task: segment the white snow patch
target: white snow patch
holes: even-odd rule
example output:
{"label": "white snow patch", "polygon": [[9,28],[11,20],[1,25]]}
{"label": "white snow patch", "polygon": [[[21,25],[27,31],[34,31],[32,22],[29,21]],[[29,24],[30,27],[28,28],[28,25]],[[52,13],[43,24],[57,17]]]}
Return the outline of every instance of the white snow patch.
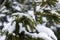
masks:
{"label": "white snow patch", "polygon": [[9,10],[6,10],[6,9],[2,11],[2,13],[9,12]]}
{"label": "white snow patch", "polygon": [[11,6],[16,10],[21,11],[21,8],[18,6]]}
{"label": "white snow patch", "polygon": [[36,11],[39,12],[40,12],[40,5],[38,6],[36,6]]}
{"label": "white snow patch", "polygon": [[4,14],[0,14],[0,17],[4,17],[6,15]]}
{"label": "white snow patch", "polygon": [[2,35],[4,36],[0,36],[0,40],[5,40],[6,36],[7,35]]}
{"label": "white snow patch", "polygon": [[39,32],[38,34],[36,33],[30,33],[25,30],[25,29],[24,27],[25,34],[29,35],[31,37],[32,36],[34,38],[41,38],[45,40],[57,40],[57,38],[54,34],[54,32],[50,29],[42,25],[38,24],[36,28]]}
{"label": "white snow patch", "polygon": [[42,32],[38,34],[38,37],[43,39],[46,40],[51,40],[53,39],[49,37],[46,33]]}
{"label": "white snow patch", "polygon": [[47,34],[47,35],[55,40],[57,40],[57,38],[54,34],[54,33],[51,29],[39,24],[38,24],[36,28],[39,32],[43,32]]}
{"label": "white snow patch", "polygon": [[0,22],[0,26],[2,26],[2,22]]}
{"label": "white snow patch", "polygon": [[33,36],[31,37],[38,39],[36,38],[41,38],[45,40],[53,40],[53,39],[49,37],[46,33],[42,32],[41,32],[37,34],[38,33],[32,33],[26,32],[24,33],[30,36]]}
{"label": "white snow patch", "polygon": [[7,20],[10,22],[12,22],[14,19],[15,21],[15,17],[11,17],[7,16]]}
{"label": "white snow patch", "polygon": [[4,26],[3,30],[2,28],[3,33],[5,31],[9,31],[7,32],[11,33],[15,30],[15,26],[16,22],[15,21],[12,25],[11,22],[7,23],[5,21]]}
{"label": "white snow patch", "polygon": [[19,23],[20,28],[19,32],[20,34],[23,30],[23,28],[22,23]]}
{"label": "white snow patch", "polygon": [[29,9],[28,14],[31,15],[34,20],[35,20],[35,18],[34,11],[30,10]]}
{"label": "white snow patch", "polygon": [[47,21],[46,17],[44,17],[41,19],[45,22],[47,22]]}
{"label": "white snow patch", "polygon": [[[42,2],[42,0],[33,0],[36,2]],[[45,1],[47,0],[43,0]]]}

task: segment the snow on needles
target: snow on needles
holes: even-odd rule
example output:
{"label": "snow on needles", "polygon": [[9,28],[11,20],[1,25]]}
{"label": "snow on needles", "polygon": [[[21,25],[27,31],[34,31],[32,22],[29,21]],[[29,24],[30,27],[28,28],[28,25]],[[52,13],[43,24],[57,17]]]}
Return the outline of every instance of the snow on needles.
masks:
{"label": "snow on needles", "polygon": [[[54,32],[51,29],[48,28],[43,25],[40,24],[37,24],[37,27],[36,28],[38,30],[39,33],[37,34],[37,33],[29,33],[29,32],[25,31],[25,34],[27,34],[33,37],[33,38],[41,38],[45,40],[57,40],[57,37],[54,35]],[[14,30],[15,29],[15,24],[16,24],[16,22],[13,23],[11,26],[12,20],[14,20],[13,18],[10,18],[8,17],[7,20],[9,20],[9,23],[6,23],[5,21],[4,25],[5,27],[3,28],[3,31],[8,31],[9,33],[12,33]],[[24,13],[13,13],[12,15],[19,15],[19,17],[22,17],[23,15],[30,19],[33,20],[33,18],[30,15],[32,15],[34,17],[34,14],[30,14],[31,13],[31,10],[29,14],[24,14]],[[22,23],[19,23],[21,30],[20,32],[23,31],[23,28],[22,28]],[[29,15],[30,14],[30,15]]]}
{"label": "snow on needles", "polygon": [[[36,2],[42,2],[42,0],[33,0]],[[47,0],[43,0],[45,1]]]}
{"label": "snow on needles", "polygon": [[4,23],[4,28],[2,29],[3,33],[4,31],[8,31],[9,33],[13,33],[14,29],[15,31],[15,26],[16,22],[14,22],[11,26],[11,22],[9,23]]}
{"label": "snow on needles", "polygon": [[53,39],[53,40],[57,40],[57,38],[54,34],[54,33],[51,29],[44,26],[40,24],[38,24],[36,28],[39,32],[43,32],[47,34],[48,36],[49,37]]}
{"label": "snow on needles", "polygon": [[0,36],[0,40],[5,40],[6,36],[5,34],[4,36]]}
{"label": "snow on needles", "polygon": [[24,16],[27,18],[29,18],[33,23],[33,17],[32,19],[31,15],[22,13],[16,12],[18,13],[14,13],[11,15],[18,15],[19,17],[20,18]]}
{"label": "snow on needles", "polygon": [[39,32],[38,34],[36,33],[30,33],[26,31],[25,30],[25,34],[32,36],[34,38],[41,38],[45,40],[57,40],[57,38],[54,34],[54,32],[50,29],[42,25],[38,24],[36,28]]}
{"label": "snow on needles", "polygon": [[[19,23],[20,28],[19,32],[20,30],[19,34],[20,33],[24,30],[25,32],[25,34],[29,34],[28,35],[33,37],[34,38],[41,38],[45,40],[57,40],[57,38],[54,34],[54,32],[50,29],[44,26],[45,25],[38,24],[36,28],[37,29],[39,33],[38,34],[36,33],[30,33],[28,32],[23,29],[22,24],[23,23]],[[16,22],[12,22],[14,23],[11,25],[12,21],[16,18],[15,17],[11,17],[7,16],[7,20],[10,21],[8,23],[4,22],[4,29],[3,27],[2,31],[9,31],[7,32],[12,33],[14,31]],[[35,20],[34,11],[30,10],[26,13],[22,13],[16,12],[18,13],[12,13],[12,15],[18,15],[21,19],[21,17],[25,16],[31,20],[33,22]],[[22,8],[20,7],[24,6],[17,3],[16,2],[13,4],[18,4],[18,5],[11,6],[16,10],[21,11]],[[40,9],[40,5],[36,7],[36,11],[39,11],[40,10],[40,12],[43,12],[43,10],[41,10],[45,8],[44,6],[44,8]],[[4,36],[0,37],[0,40],[5,40],[5,36],[6,38],[5,34]],[[47,21],[45,17],[43,17],[43,21],[47,22]],[[39,1],[35,0],[35,2],[39,2],[40,1],[41,2],[43,0],[37,0]],[[4,9],[6,7],[4,6],[0,11]],[[50,12],[54,13],[56,12],[53,10]],[[6,16],[3,14],[1,14],[0,17],[2,16]],[[2,11],[5,12],[10,11],[8,10],[4,10],[6,11]],[[47,8],[46,9],[46,10],[51,8],[48,8],[50,7]],[[0,25],[3,25],[1,23],[0,21]],[[45,0],[45,1],[46,1],[47,0]],[[53,11],[54,11],[55,12],[53,12]],[[27,26],[28,26],[28,25],[27,24]],[[29,29],[29,31],[30,31],[30,30]]]}
{"label": "snow on needles", "polygon": [[3,33],[5,31],[9,31],[7,32],[12,33],[14,31],[16,22],[12,22],[14,23],[11,22],[16,18],[12,17],[7,16],[8,23],[4,22],[3,26],[4,24],[4,28],[2,29]]}

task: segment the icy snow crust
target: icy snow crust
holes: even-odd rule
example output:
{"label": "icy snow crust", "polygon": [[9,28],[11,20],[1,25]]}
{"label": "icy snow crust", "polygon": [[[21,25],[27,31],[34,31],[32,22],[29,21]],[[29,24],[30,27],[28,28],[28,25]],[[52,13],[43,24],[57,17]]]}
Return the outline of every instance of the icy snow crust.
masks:
{"label": "icy snow crust", "polygon": [[[46,27],[44,23],[43,25],[39,24],[37,25],[36,28],[37,29],[39,33],[38,34],[36,33],[30,33],[25,30],[26,29],[22,27],[22,23],[19,23],[20,28],[19,32],[20,30],[19,34],[20,33],[23,31],[25,31],[25,35],[26,34],[33,37],[34,38],[43,38],[45,40],[57,40],[57,38],[54,34],[54,33],[51,29]],[[14,19],[15,21],[15,17],[11,17],[7,16],[7,21],[8,19],[9,23],[4,22],[4,29],[3,27],[2,32],[7,31],[10,33],[13,33],[14,29],[15,31],[15,26],[16,22],[13,22],[12,26],[11,24]],[[33,21],[34,20],[35,21],[34,11],[33,10],[29,10],[27,13],[29,14],[19,13],[19,12],[11,14],[14,15],[18,15],[21,19],[22,16],[26,16],[28,18]],[[11,6],[16,10],[21,11],[21,10],[20,6]],[[6,36],[7,35],[2,35],[4,36],[0,36],[0,40],[5,40]],[[39,9],[42,13],[43,11],[41,8],[40,10],[40,6],[37,6],[36,9],[36,11],[39,11]],[[43,21],[47,22],[47,21],[45,17],[43,17]],[[6,16],[3,14],[1,14],[0,17],[2,16]],[[7,12],[9,10],[6,10],[2,12]],[[14,2],[14,4],[18,4],[17,2]],[[38,1],[34,0],[37,2],[42,1],[40,0]],[[46,10],[49,9],[50,11],[50,8],[46,8]],[[6,7],[3,7],[0,11],[4,8]],[[3,25],[1,23],[0,21],[0,25]],[[27,28],[31,31],[29,28],[29,27]],[[51,12],[53,12],[52,10]],[[21,6],[22,6],[23,5],[21,5]],[[54,12],[55,12],[55,11],[54,10]],[[27,24],[27,26],[28,26],[28,25]],[[15,34],[14,33],[14,35],[15,35]],[[19,4],[19,5],[20,5],[20,4]]]}

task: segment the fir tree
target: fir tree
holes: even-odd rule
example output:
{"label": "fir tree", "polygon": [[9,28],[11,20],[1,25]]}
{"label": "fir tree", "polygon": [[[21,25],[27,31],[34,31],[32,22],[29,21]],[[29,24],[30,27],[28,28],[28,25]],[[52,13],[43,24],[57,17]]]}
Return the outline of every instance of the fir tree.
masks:
{"label": "fir tree", "polygon": [[[0,6],[0,15],[4,15],[0,17],[0,22],[2,22],[2,26],[0,27],[0,30],[1,30],[1,35],[5,34],[6,35],[6,39],[5,40],[44,40],[43,38],[34,38],[33,37],[26,34],[25,32],[27,31],[27,32],[29,32],[29,33],[37,33],[37,34],[39,33],[35,26],[37,26],[38,24],[43,24],[44,23],[44,21],[43,21],[43,17],[46,17],[47,20],[47,22],[45,22],[46,24],[45,24],[47,27],[55,26],[55,24],[59,24],[60,23],[60,15],[59,15],[59,12],[57,10],[54,10],[55,11],[55,13],[52,12],[53,8],[55,7],[57,2],[58,2],[57,0],[41,0],[39,1],[39,0],[1,0],[0,3],[1,6]],[[8,27],[12,27],[13,24],[15,24],[14,29],[12,32],[9,31],[9,29],[5,29],[4,23],[6,23]],[[30,15],[28,13],[29,10],[33,10],[33,16],[32,15]],[[40,10],[38,12],[36,8],[39,5],[40,6]],[[22,25],[22,28],[23,30],[21,31],[21,25]],[[48,9],[48,6],[50,9]],[[28,29],[28,26],[29,26],[29,29]],[[11,18],[11,21],[10,18]],[[56,13],[58,13],[56,14]],[[34,17],[36,17],[34,18]],[[11,25],[9,26],[9,25]],[[2,27],[3,26],[3,28]],[[30,31],[29,30],[30,29]],[[34,30],[36,30],[34,31]],[[9,18],[9,19],[8,19]],[[55,23],[55,24],[54,23]],[[53,39],[53,38],[52,39]],[[55,39],[54,40],[55,40]]]}

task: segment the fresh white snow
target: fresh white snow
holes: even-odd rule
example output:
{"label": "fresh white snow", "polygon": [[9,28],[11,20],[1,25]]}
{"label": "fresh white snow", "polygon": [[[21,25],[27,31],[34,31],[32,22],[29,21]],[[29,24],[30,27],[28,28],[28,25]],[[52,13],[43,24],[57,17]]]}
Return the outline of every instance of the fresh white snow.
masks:
{"label": "fresh white snow", "polygon": [[[41,38],[45,40],[57,40],[57,38],[54,33],[51,29],[45,26],[45,24],[42,25],[40,24],[37,25],[36,28],[37,29],[39,33],[38,34],[36,33],[30,33],[25,30],[22,25],[22,23],[19,23],[20,28],[19,33],[22,33],[20,32],[25,31],[25,35],[26,34],[33,37],[34,38]],[[10,21],[8,23],[4,22],[4,29],[3,27],[2,32],[7,31],[10,33],[12,33],[14,31],[16,22],[11,23],[13,22],[11,21],[15,20],[15,16],[13,17],[11,17],[7,16],[7,20]],[[34,11],[33,10],[29,10],[26,14],[17,12],[18,13],[14,13],[11,15],[18,15],[21,19],[21,17],[25,16],[31,20],[32,22],[35,21]],[[18,5],[16,6],[12,6],[15,10],[22,11],[20,10],[24,7],[21,6],[24,6],[16,2],[13,3]],[[36,6],[36,11],[40,12],[44,12],[43,11],[42,9],[44,9],[46,6],[45,4],[45,7],[44,6],[41,10],[40,4],[39,6]],[[7,35],[2,35],[4,36],[0,36],[0,40],[5,40],[6,36]],[[46,17],[43,17],[43,21],[47,22]],[[42,2],[42,0],[35,0],[35,2]],[[5,16],[5,14],[0,14],[0,17]],[[0,11],[6,8],[5,7],[5,6],[0,10]],[[50,12],[55,13],[57,13],[53,10]],[[31,30],[29,28],[28,24],[27,26],[29,30],[30,32]],[[48,9],[51,10],[49,6],[48,8],[45,9],[48,10]],[[10,10],[6,10],[4,11],[3,12],[3,13],[8,11]],[[59,27],[60,27],[60,24],[58,25],[59,24],[55,24]],[[50,28],[54,29],[56,28],[52,27]],[[0,24],[1,25],[2,25],[1,21]],[[13,35],[15,35],[14,32]],[[45,1],[46,1],[47,0],[45,0]],[[59,1],[60,3],[60,0]],[[21,7],[21,8],[20,9],[20,7]],[[41,11],[39,11],[39,10],[40,10]],[[12,26],[11,24],[12,23]]]}
{"label": "fresh white snow", "polygon": [[5,40],[6,36],[7,35],[2,35],[4,36],[0,36],[0,40]]}

